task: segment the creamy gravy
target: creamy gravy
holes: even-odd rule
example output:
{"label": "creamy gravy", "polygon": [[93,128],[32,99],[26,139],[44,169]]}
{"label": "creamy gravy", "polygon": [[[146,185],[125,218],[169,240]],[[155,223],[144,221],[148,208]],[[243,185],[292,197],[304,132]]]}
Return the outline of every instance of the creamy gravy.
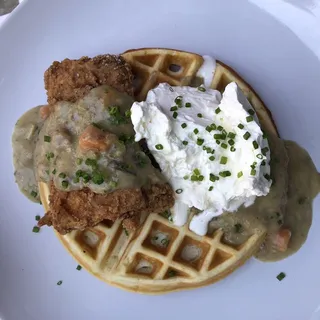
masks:
{"label": "creamy gravy", "polygon": [[[13,136],[14,161],[16,172],[16,180],[20,188],[29,198],[38,200],[37,181],[48,182],[52,180],[57,188],[65,191],[78,190],[87,187],[96,193],[106,193],[120,188],[141,187],[151,183],[163,182],[160,174],[151,164],[150,160],[141,150],[138,144],[134,142],[134,132],[128,112],[133,102],[132,98],[125,93],[121,93],[108,86],[102,86],[92,90],[88,95],[75,103],[60,102],[55,105],[49,117],[43,124],[39,118],[39,107],[32,109],[22,116],[17,123]],[[111,147],[107,150],[99,152],[95,150],[84,150],[80,148],[79,140],[81,135],[87,127],[92,125],[100,131],[111,137],[112,141]],[[24,138],[26,131],[35,126],[30,140]],[[36,197],[32,198],[33,191],[37,193]],[[21,158],[22,149],[24,153]]]}

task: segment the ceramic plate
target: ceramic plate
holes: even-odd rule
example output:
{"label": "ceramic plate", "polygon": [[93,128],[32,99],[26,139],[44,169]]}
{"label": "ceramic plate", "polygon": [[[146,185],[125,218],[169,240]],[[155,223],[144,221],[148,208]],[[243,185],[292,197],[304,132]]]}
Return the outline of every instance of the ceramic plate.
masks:
{"label": "ceramic plate", "polygon": [[[1,173],[0,188],[0,320],[113,319],[199,319],[203,318],[222,319],[268,320],[281,319],[299,320],[320,319],[320,276],[320,236],[319,197],[314,201],[314,220],[307,242],[297,254],[279,263],[263,263],[253,260],[219,283],[200,289],[160,296],[146,296],[125,292],[101,282],[83,270],[76,271],[77,264],[62,247],[50,228],[43,228],[39,234],[32,233],[35,215],[43,213],[42,206],[31,203],[20,194],[14,182],[12,161],[11,136],[14,125],[19,116],[30,107],[44,103],[46,99],[43,82],[43,73],[54,60],[106,53],[119,53],[129,48],[150,47],[168,47],[212,55],[233,67],[255,88],[272,112],[282,137],[295,140],[309,151],[319,169],[320,159],[320,107],[320,2],[316,0],[288,0],[216,1],[212,0],[108,1],[57,0],[53,1],[34,0],[24,2],[3,25],[0,31],[0,142],[2,146],[0,154]],[[288,275],[281,283],[275,277],[282,271]],[[56,285],[59,280],[64,281],[60,287]]]}

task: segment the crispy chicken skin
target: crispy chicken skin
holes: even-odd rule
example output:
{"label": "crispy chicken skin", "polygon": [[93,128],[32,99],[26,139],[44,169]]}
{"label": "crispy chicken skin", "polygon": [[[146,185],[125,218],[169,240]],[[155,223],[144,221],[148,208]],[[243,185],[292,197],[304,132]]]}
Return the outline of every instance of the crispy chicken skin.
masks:
{"label": "crispy chicken skin", "polygon": [[47,225],[52,226],[61,234],[65,234],[75,229],[80,230],[96,225],[103,220],[109,220],[114,221],[119,218],[124,219],[123,224],[126,229],[133,230],[138,227],[141,213],[161,212],[173,206],[174,200],[172,190],[168,184],[155,184],[148,188],[122,189],[103,195],[94,193],[89,189],[67,192],[58,190],[51,182],[50,191],[50,210],[39,222],[39,226]]}
{"label": "crispy chicken skin", "polygon": [[[92,227],[104,220],[110,220],[114,221],[119,218],[123,219],[123,226],[129,230],[134,230],[139,226],[141,213],[161,212],[173,206],[174,202],[174,194],[169,184],[154,184],[146,188],[121,189],[104,195],[96,194],[89,189],[67,192],[58,190],[51,182],[50,189],[50,211],[39,221],[38,226],[48,225],[53,226],[60,234],[65,234],[73,230],[83,230],[88,227]],[[54,62],[45,73],[44,79],[48,98],[48,102],[51,106],[59,101],[67,101],[74,102],[81,98],[93,88],[105,84],[109,85],[120,91],[133,95],[133,88],[132,83],[133,77],[130,66],[119,56],[103,55],[92,58],[84,57],[78,60],[72,60],[66,59],[61,62]]]}
{"label": "crispy chicken skin", "polygon": [[49,104],[54,104],[59,101],[65,101],[74,102],[86,95],[91,89],[104,84],[109,85],[121,92],[125,92],[132,96],[133,94],[133,89],[132,85],[133,77],[130,67],[121,56],[106,54],[108,55],[100,55],[93,58],[83,57],[78,60],[74,60],[66,59],[61,62],[55,61],[46,71],[44,75],[45,88],[47,91],[47,99]]}

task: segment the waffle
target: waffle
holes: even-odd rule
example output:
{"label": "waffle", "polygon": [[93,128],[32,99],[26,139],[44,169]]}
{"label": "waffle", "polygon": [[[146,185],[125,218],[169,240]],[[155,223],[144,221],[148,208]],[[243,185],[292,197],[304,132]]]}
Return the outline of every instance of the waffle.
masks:
{"label": "waffle", "polygon": [[[231,246],[224,242],[223,230],[210,230],[207,235],[202,237],[195,234],[188,229],[189,223],[182,227],[177,227],[172,224],[168,215],[162,214],[151,214],[146,217],[141,217],[141,226],[136,232],[129,234],[121,227],[121,221],[105,221],[93,228],[89,228],[83,231],[73,231],[66,235],[61,235],[56,232],[57,236],[72,256],[85,268],[94,275],[112,285],[134,292],[150,294],[159,294],[204,286],[212,283],[225,277],[241,265],[256,252],[263,241],[265,236],[265,231],[262,227],[254,231],[247,241],[239,246]],[[203,61],[201,56],[191,53],[181,51],[165,49],[140,49],[125,52],[123,56],[132,67],[135,77],[135,95],[137,100],[145,99],[147,92],[161,82],[166,82],[172,85],[191,85],[196,81],[195,76]],[[270,113],[250,86],[243,81],[234,71],[219,61],[211,87],[223,91],[226,85],[235,80],[254,107],[261,122],[263,129],[270,133],[277,134],[277,130],[275,126]],[[45,210],[49,210],[49,187],[45,184],[40,182],[40,194]]]}

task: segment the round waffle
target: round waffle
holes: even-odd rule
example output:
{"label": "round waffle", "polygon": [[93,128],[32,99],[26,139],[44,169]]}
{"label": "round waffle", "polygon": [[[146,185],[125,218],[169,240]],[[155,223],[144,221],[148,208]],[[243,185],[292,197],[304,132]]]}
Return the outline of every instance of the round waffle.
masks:
{"label": "round waffle", "polygon": [[[141,217],[141,226],[135,233],[129,234],[121,227],[121,221],[105,221],[93,228],[89,228],[83,231],[72,231],[66,235],[56,234],[70,254],[85,268],[94,275],[110,284],[131,291],[150,294],[158,294],[186,289],[190,289],[210,284],[225,277],[241,265],[256,252],[264,239],[265,232],[263,228],[254,230],[251,236],[240,246],[231,246],[224,242],[223,230],[215,230],[202,237],[195,234],[188,229],[188,223],[182,227],[174,226],[166,214],[151,214],[146,217]],[[126,51],[122,56],[131,65],[135,78],[135,94],[136,100],[144,100],[148,91],[163,81],[173,86],[190,85],[195,83],[196,74],[203,63],[203,58],[199,55],[182,51],[166,49],[145,49]],[[262,126],[268,133],[277,134],[277,130],[275,126],[270,113],[261,100],[249,85],[229,67],[218,61],[211,87],[222,92],[227,84],[234,81],[238,84],[256,111]],[[40,182],[40,194],[45,210],[49,210],[49,187],[45,184]],[[165,236],[166,242],[153,240]]]}

